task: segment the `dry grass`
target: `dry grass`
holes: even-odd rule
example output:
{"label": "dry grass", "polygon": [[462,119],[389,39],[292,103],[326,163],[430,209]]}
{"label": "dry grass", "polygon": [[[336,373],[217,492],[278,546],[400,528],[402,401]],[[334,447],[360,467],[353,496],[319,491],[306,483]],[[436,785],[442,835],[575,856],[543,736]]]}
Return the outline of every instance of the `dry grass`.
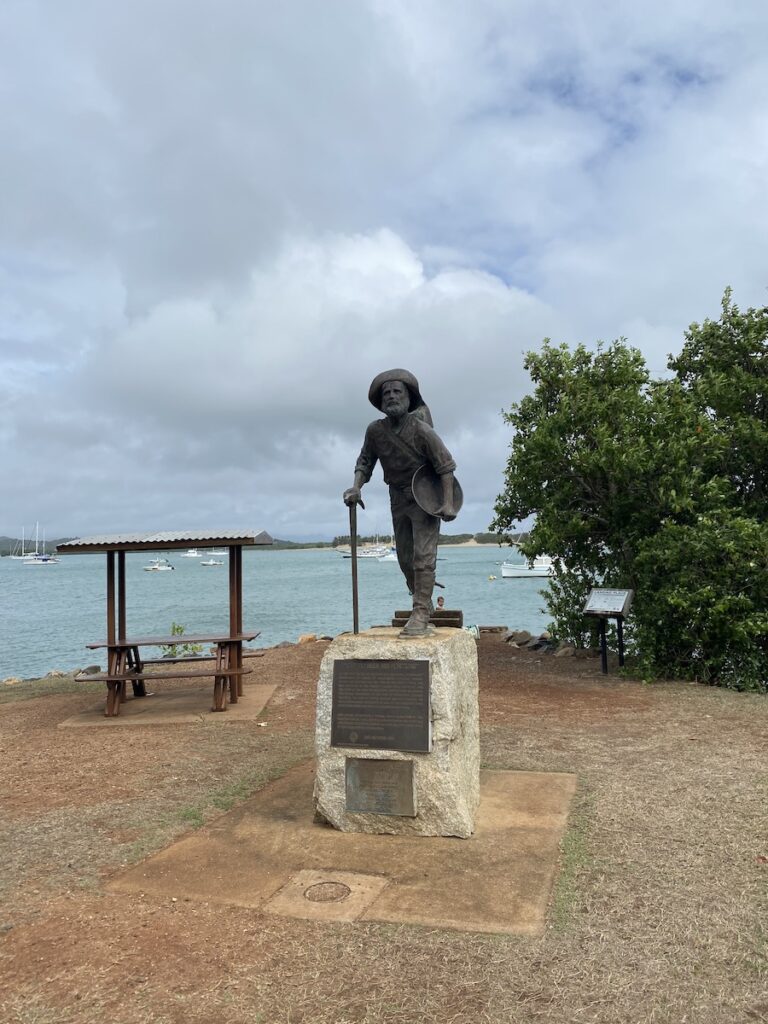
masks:
{"label": "dry grass", "polygon": [[[100,739],[54,729],[86,697],[54,696],[0,708],[3,793],[18,779],[18,758],[47,756],[57,776],[33,769],[22,800],[7,794],[0,846],[6,899],[0,921],[0,1018],[10,1024],[257,1024],[539,1024],[730,1024],[768,1021],[767,864],[768,706],[765,699],[686,685],[644,685],[602,678],[588,665],[575,674],[545,659],[517,658],[490,640],[481,644],[482,761],[490,768],[576,772],[579,783],[546,934],[539,939],[509,938],[382,924],[326,925],[271,918],[243,908],[104,893],[100,876],[166,842],[307,756],[311,745],[311,697],[320,650],[269,652],[261,671],[282,683],[268,712],[269,730],[234,723],[225,727],[176,726],[153,730],[95,731]],[[96,751],[108,746],[108,777]]]}
{"label": "dry grass", "polygon": [[104,693],[104,685],[95,683],[81,683],[75,682],[72,673],[63,676],[40,679],[28,679],[13,683],[0,682],[0,705],[36,698],[42,696],[73,693],[81,694],[85,693],[100,694]]}

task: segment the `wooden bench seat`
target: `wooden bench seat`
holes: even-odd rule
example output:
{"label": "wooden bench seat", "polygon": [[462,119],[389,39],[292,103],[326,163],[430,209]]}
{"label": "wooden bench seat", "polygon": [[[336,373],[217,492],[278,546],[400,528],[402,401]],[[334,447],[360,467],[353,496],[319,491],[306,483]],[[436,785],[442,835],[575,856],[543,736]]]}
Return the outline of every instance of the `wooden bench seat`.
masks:
{"label": "wooden bench seat", "polygon": [[216,654],[204,654],[199,655],[172,657],[163,657],[155,659],[149,659],[141,658],[142,665],[162,665],[185,664],[191,664],[210,661],[215,661]]}
{"label": "wooden bench seat", "polygon": [[[463,614],[462,610],[436,609],[431,614],[429,620],[430,624],[434,626],[440,627],[463,628]],[[406,623],[411,614],[411,610],[396,610],[391,621],[392,626],[398,628],[402,628]]]}
{"label": "wooden bench seat", "polygon": [[191,678],[197,678],[222,675],[228,677],[239,676],[250,673],[252,669],[244,668],[225,668],[218,669],[214,666],[208,669],[197,669],[159,673],[140,671],[130,671],[118,674],[99,673],[75,675],[75,681],[100,681],[109,682],[113,681],[152,680]]}
{"label": "wooden bench seat", "polygon": [[178,679],[214,677],[214,685],[212,711],[222,712],[226,710],[226,689],[229,682],[230,703],[238,703],[238,681],[242,676],[251,672],[251,668],[227,668],[214,665],[208,668],[174,670],[170,672],[148,672],[135,669],[120,673],[101,673],[87,674],[81,673],[75,676],[75,681],[101,681],[106,683],[108,690],[104,715],[112,718],[119,714],[120,703],[126,699],[126,683],[130,681],[133,685],[135,699],[146,697],[145,681],[150,680]]}

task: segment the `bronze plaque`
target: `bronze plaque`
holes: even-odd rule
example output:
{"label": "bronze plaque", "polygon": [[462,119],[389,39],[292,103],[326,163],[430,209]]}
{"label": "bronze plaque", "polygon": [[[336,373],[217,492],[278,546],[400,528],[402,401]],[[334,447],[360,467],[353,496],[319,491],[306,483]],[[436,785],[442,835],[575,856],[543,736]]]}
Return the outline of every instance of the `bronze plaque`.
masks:
{"label": "bronze plaque", "polygon": [[353,758],[347,758],[345,767],[346,809],[348,813],[369,813],[416,817],[413,783],[413,761]]}
{"label": "bronze plaque", "polygon": [[431,750],[430,693],[430,663],[426,660],[348,659],[334,662],[331,722],[331,746],[425,752]]}

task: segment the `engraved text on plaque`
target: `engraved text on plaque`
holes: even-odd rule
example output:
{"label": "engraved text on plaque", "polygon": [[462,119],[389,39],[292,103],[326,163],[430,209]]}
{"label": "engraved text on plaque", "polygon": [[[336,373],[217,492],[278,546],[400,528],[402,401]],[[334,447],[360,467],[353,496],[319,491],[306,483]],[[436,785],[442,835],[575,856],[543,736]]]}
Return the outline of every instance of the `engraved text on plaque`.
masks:
{"label": "engraved text on plaque", "polygon": [[430,752],[430,666],[427,660],[348,659],[335,661],[333,668],[333,686],[331,720],[331,747],[356,747],[421,752]]}
{"label": "engraved text on plaque", "polygon": [[416,817],[413,781],[413,761],[353,758],[347,758],[345,767],[346,809],[348,813],[368,813]]}

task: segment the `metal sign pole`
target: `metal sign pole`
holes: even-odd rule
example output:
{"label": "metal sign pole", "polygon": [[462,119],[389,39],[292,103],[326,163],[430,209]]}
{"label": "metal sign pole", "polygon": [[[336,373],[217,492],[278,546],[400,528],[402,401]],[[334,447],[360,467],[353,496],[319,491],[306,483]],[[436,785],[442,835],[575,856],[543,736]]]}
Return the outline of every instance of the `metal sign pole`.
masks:
{"label": "metal sign pole", "polygon": [[619,666],[623,667],[625,663],[623,635],[623,620],[621,616],[617,616],[617,630],[618,644]]}
{"label": "metal sign pole", "polygon": [[608,670],[607,651],[606,622],[605,617],[600,617],[599,622],[600,638],[601,656],[602,670],[603,674],[607,674]]}

